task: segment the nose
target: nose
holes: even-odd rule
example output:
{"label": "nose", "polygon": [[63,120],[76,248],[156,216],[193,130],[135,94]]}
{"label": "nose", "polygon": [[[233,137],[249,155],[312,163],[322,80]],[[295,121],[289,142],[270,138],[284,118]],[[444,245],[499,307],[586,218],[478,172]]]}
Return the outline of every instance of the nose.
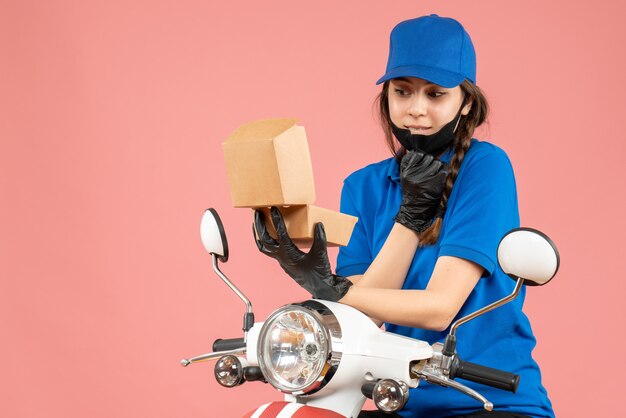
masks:
{"label": "nose", "polygon": [[410,115],[414,117],[426,115],[427,111],[427,101],[425,95],[419,93],[415,93],[411,99],[411,102],[408,111]]}

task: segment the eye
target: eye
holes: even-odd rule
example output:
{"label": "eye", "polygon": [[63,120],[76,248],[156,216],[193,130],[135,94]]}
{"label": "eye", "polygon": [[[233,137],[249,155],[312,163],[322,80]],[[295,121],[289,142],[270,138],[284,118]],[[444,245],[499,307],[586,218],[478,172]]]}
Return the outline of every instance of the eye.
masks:
{"label": "eye", "polygon": [[410,94],[407,91],[401,88],[394,88],[394,91],[396,95],[401,96],[407,96]]}
{"label": "eye", "polygon": [[432,91],[427,94],[431,97],[436,98],[437,98],[442,96],[446,94],[447,94],[447,92],[439,91]]}

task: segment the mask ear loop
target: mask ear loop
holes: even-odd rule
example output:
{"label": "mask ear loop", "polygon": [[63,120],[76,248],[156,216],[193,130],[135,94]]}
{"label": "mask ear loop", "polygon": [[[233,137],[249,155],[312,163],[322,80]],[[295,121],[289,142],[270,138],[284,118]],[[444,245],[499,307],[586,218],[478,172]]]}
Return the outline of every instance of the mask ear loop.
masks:
{"label": "mask ear loop", "polygon": [[[435,215],[434,219],[439,218],[443,218],[444,217],[447,210],[447,205],[444,205],[441,201],[438,209]],[[453,133],[456,133],[456,131],[460,122],[460,120],[462,116],[461,114],[462,110],[466,103],[466,97],[465,94],[460,108],[456,116],[457,120]]]}
{"label": "mask ear loop", "polygon": [[456,131],[460,122],[461,117],[462,117],[461,113],[466,103],[466,97],[465,94],[460,108],[458,112],[456,117],[457,119],[453,133],[456,133]]}

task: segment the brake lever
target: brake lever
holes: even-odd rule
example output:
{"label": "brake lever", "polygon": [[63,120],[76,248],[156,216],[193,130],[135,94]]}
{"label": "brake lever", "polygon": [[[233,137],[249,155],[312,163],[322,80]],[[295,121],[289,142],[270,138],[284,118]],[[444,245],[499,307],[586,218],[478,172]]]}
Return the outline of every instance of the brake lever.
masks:
{"label": "brake lever", "polygon": [[180,362],[181,366],[186,367],[191,364],[194,363],[208,361],[219,358],[226,355],[237,355],[246,354],[246,347],[242,347],[236,349],[213,352],[206,354],[194,357],[190,359],[182,359]]}
{"label": "brake lever", "polygon": [[430,383],[446,387],[451,387],[477,400],[483,404],[483,408],[488,411],[493,411],[493,404],[482,395],[476,391],[454,380],[449,378],[449,373],[454,357],[443,354],[444,344],[437,342],[432,345],[433,351],[433,355],[426,363],[418,363],[412,366],[411,370],[417,377]]}
{"label": "brake lever", "polygon": [[483,408],[488,411],[493,411],[493,404],[482,395],[476,391],[462,384],[443,376],[425,369],[415,373],[420,377],[420,378],[430,383],[453,388],[477,400],[483,404]]}

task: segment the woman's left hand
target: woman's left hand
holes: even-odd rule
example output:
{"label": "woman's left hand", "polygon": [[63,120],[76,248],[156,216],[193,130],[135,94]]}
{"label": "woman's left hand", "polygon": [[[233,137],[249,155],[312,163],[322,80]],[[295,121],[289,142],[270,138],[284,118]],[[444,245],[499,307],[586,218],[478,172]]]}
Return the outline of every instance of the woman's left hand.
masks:
{"label": "woman's left hand", "polygon": [[428,228],[432,223],[437,214],[437,210],[440,205],[441,197],[445,187],[445,183],[448,173],[448,166],[431,155],[412,150],[408,152],[402,159],[400,169],[402,192],[402,202],[399,211],[394,220],[419,234]]}

